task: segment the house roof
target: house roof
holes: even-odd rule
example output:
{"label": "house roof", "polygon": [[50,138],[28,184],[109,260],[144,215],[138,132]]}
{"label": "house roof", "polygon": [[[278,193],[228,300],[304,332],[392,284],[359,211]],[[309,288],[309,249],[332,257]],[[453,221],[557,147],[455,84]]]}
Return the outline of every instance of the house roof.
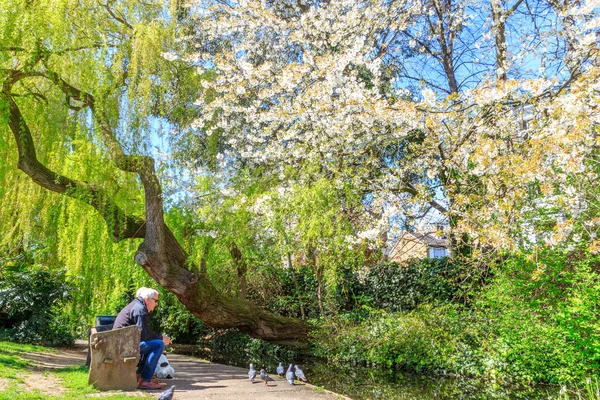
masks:
{"label": "house roof", "polygon": [[407,235],[411,235],[415,239],[425,244],[429,247],[435,247],[448,248],[448,241],[443,238],[437,238],[429,233],[424,234],[415,232],[406,232],[400,239],[398,242]]}

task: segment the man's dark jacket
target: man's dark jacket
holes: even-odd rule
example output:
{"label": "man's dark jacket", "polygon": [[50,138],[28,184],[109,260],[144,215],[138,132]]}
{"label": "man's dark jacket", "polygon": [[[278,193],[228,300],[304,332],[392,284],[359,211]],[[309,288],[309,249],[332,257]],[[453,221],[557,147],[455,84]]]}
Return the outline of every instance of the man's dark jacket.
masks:
{"label": "man's dark jacket", "polygon": [[141,330],[141,341],[147,341],[157,339],[162,339],[162,335],[153,332],[148,326],[148,311],[145,303],[143,297],[136,297],[133,301],[120,311],[115,320],[113,329],[117,329],[133,325],[137,325]]}

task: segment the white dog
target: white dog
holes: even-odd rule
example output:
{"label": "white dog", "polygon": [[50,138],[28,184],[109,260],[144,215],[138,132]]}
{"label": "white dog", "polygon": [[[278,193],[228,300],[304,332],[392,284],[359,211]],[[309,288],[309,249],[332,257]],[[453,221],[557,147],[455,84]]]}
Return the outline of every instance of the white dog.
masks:
{"label": "white dog", "polygon": [[160,357],[160,358],[155,371],[155,375],[160,379],[170,379],[174,377],[174,369],[169,362],[164,352]]}

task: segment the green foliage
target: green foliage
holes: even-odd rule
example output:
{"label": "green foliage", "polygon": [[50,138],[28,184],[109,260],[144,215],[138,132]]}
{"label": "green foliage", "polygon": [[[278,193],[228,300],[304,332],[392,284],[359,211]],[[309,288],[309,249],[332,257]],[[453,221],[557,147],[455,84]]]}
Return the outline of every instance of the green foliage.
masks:
{"label": "green foliage", "polygon": [[0,313],[2,317],[1,336],[22,343],[30,343],[52,345],[72,343],[74,339],[60,312],[57,312],[71,297],[74,286],[65,280],[65,270],[53,270],[44,266],[30,264],[27,256],[16,258],[16,262],[11,260],[5,260],[0,267]]}
{"label": "green foliage", "polygon": [[[435,301],[442,302],[451,301],[456,290],[456,267],[447,260],[422,260],[405,267],[395,263],[373,265],[370,269],[360,268],[352,264],[336,266],[337,275],[335,289],[330,292],[327,301],[327,309],[332,310],[345,310],[347,319],[363,320],[370,317],[369,309],[385,309],[390,311],[411,310],[421,304]],[[304,306],[305,318],[319,318],[320,312],[317,297],[317,282],[314,269],[307,265],[291,269],[267,265],[256,268],[248,278],[247,298],[256,305],[286,316],[301,317],[300,305]],[[171,293],[161,291],[161,306],[156,309],[153,319],[155,329],[166,332],[176,338],[179,343],[195,343],[202,336],[207,335],[207,328],[198,320],[187,312]],[[122,303],[121,307],[131,300],[128,296]],[[369,307],[361,308],[364,304]]]}
{"label": "green foliage", "polygon": [[[597,376],[600,365],[599,340],[600,279],[597,272],[600,266],[600,258],[581,251],[564,252],[539,249],[529,254],[503,256],[484,287],[471,296],[473,300],[467,307],[449,301],[452,286],[436,285],[437,277],[422,287],[432,289],[427,295],[408,299],[419,298],[423,302],[411,311],[385,312],[366,306],[322,323],[312,338],[316,353],[331,360],[375,364],[388,368],[394,366],[407,370],[436,372],[481,377],[489,381],[502,382],[571,384],[584,382],[587,378]],[[386,269],[391,281],[405,288],[394,293],[392,285],[380,284],[381,294],[388,290],[402,301],[423,275],[404,276],[407,282],[394,281],[395,274]],[[388,302],[393,302],[394,297],[390,295]],[[371,304],[379,305],[371,298]]]}
{"label": "green foliage", "polygon": [[381,367],[395,367],[408,370],[444,373],[449,372],[458,372],[466,374],[477,374],[480,367],[475,357],[477,332],[456,306],[447,305],[438,307],[422,306],[408,313],[394,313],[390,314],[372,310],[362,323],[349,322],[344,316],[324,322],[313,334],[313,343],[315,347],[315,353],[334,361],[375,364]]}
{"label": "green foliage", "polygon": [[203,324],[202,321],[190,313],[177,299],[175,295],[161,288],[160,293],[160,302],[159,307],[155,308],[150,319],[152,329],[158,332],[163,332],[169,335],[170,338],[180,344],[195,344],[199,342],[201,338],[209,333],[210,329]]}
{"label": "green foliage", "polygon": [[274,370],[277,364],[273,365],[274,360],[294,360],[297,358],[298,348],[294,346],[289,346],[269,343],[259,339],[255,339],[234,329],[228,330],[215,330],[203,339],[202,346],[210,351],[209,357],[215,361],[233,362],[240,366],[246,366],[250,363],[254,363],[255,367],[261,366],[269,370]]}
{"label": "green foliage", "polygon": [[420,304],[437,300],[445,302],[450,301],[454,298],[458,289],[457,284],[457,268],[448,258],[442,259],[427,259],[417,260],[407,265],[401,265],[397,263],[383,263],[375,265],[369,269],[364,282],[364,295],[370,298],[370,306],[391,311],[405,311],[412,310]]}
{"label": "green foliage", "polygon": [[360,206],[360,196],[348,185],[337,188],[324,178],[303,185],[295,184],[285,188],[278,187],[282,180],[258,168],[254,170],[241,169],[226,182],[230,190],[222,190],[223,183],[216,177],[198,177],[196,190],[204,195],[199,197],[194,212],[182,212],[183,230],[188,234],[184,239],[194,265],[206,264],[208,277],[220,289],[233,295],[241,295],[242,279],[246,282],[246,297],[256,304],[289,316],[314,317],[322,314],[317,295],[320,286],[323,313],[335,314],[339,308],[337,296],[345,291],[337,287],[343,279],[340,266],[348,264],[358,265],[363,257],[363,247],[348,244],[347,238],[354,233],[350,215]]}
{"label": "green foliage", "polygon": [[[43,76],[51,70],[70,85],[94,94],[96,110],[106,116],[109,125],[119,126],[119,136],[128,153],[147,154],[155,141],[168,128],[163,125],[169,116],[173,123],[188,123],[196,114],[194,107],[189,107],[198,96],[198,79],[195,69],[181,63],[166,60],[163,54],[178,47],[172,40],[176,30],[185,27],[171,15],[168,2],[152,1],[141,2],[128,0],[104,4],[86,0],[75,3],[71,0],[39,1],[33,6],[29,0],[1,1],[0,12],[0,69],[3,82],[13,68],[31,76],[13,87],[14,97],[32,134],[38,160],[52,171],[89,184],[103,192],[127,214],[143,217],[145,210],[143,192],[135,174],[124,173],[110,163],[97,124],[93,123],[88,107],[78,111],[65,106],[65,93]],[[138,245],[132,241],[112,243],[107,232],[107,224],[88,206],[40,187],[17,169],[18,153],[8,124],[6,106],[5,101],[0,106],[0,194],[0,246],[13,250],[23,246],[40,246],[48,250],[39,261],[53,269],[57,266],[65,267],[67,276],[76,279],[79,291],[73,293],[74,301],[61,311],[81,337],[97,314],[109,314],[119,302],[119,295],[129,287],[146,284],[147,274],[131,261]],[[66,100],[75,109],[82,105],[80,99],[71,98]]]}
{"label": "green foliage", "polygon": [[257,271],[249,280],[248,297],[253,303],[282,315],[292,317],[301,317],[300,304],[304,307],[305,313],[307,318],[316,318],[320,315],[316,297],[317,283],[313,269],[308,266],[303,266],[296,269],[282,269],[277,267],[265,266]]}
{"label": "green foliage", "polygon": [[514,256],[509,258],[493,282],[482,294],[477,306],[486,317],[488,323],[492,324],[496,340],[485,343],[487,352],[505,360],[507,373],[516,375],[527,381],[556,383],[571,382],[582,382],[585,378],[596,374],[600,365],[600,344],[598,338],[600,311],[600,279],[597,272],[600,265],[600,258],[581,251],[567,252],[552,250],[541,250],[528,256]]}
{"label": "green foliage", "polygon": [[[315,152],[302,165],[247,166],[226,158],[222,177],[217,160],[231,144],[219,129],[209,136],[204,130],[170,129],[194,121],[199,109],[192,103],[201,95],[208,104],[219,96],[214,88],[203,90],[200,81],[215,82],[219,78],[213,69],[199,75],[181,60],[168,61],[163,53],[184,51],[185,42],[172,40],[186,25],[173,16],[162,2],[109,2],[58,0],[52,1],[0,0],[0,71],[35,72],[14,89],[14,97],[33,133],[39,160],[54,171],[97,186],[129,215],[144,216],[144,202],[139,180],[111,166],[89,114],[64,107],[65,95],[37,72],[54,71],[74,86],[95,94],[97,108],[115,128],[128,153],[149,155],[158,137],[172,130],[175,170],[187,171],[188,164],[210,168],[211,174],[198,177],[193,188],[185,188],[200,199],[192,207],[167,209],[167,222],[189,252],[194,269],[207,264],[207,274],[219,289],[234,296],[241,294],[240,275],[247,279],[247,297],[258,305],[287,316],[328,317],[314,337],[317,353],[335,360],[373,363],[381,366],[482,376],[492,380],[536,382],[579,382],[598,371],[600,364],[599,316],[600,286],[598,257],[581,251],[566,253],[536,249],[526,256],[508,254],[493,270],[492,279],[463,259],[465,266],[446,260],[422,260],[409,265],[383,264],[360,268],[366,257],[362,244],[347,239],[373,222],[364,217],[365,186],[351,180],[357,170]],[[157,286],[131,261],[138,243],[110,243],[103,220],[77,201],[46,192],[17,171],[17,152],[8,127],[5,104],[0,104],[0,215],[1,246],[11,249],[36,245],[41,250],[34,260],[3,260],[0,271],[0,312],[3,336],[23,342],[53,344],[72,341],[71,330],[82,336],[96,314],[114,313],[127,303],[138,286]],[[285,350],[234,332],[211,332],[170,294],[161,291],[161,305],[154,314],[155,329],[170,334],[176,341],[207,345],[217,354],[238,353],[261,365],[270,357],[289,357]],[[376,141],[372,150],[377,162],[358,161],[361,176],[377,176],[407,161],[423,159],[420,150],[434,148],[429,130],[414,129],[402,139]],[[456,209],[477,210],[477,196],[486,194],[480,177],[449,170],[457,194],[467,186],[476,194]],[[527,224],[544,233],[556,228],[556,210],[534,210]],[[587,214],[574,233],[593,243],[587,223],[597,214]],[[358,65],[358,79],[370,88],[374,74]],[[402,176],[413,184],[426,180],[418,169]],[[596,204],[596,187],[586,182],[586,203]],[[22,366],[14,354],[3,358],[3,365]],[[459,296],[468,300],[463,308],[452,302]],[[182,189],[176,179],[171,182],[173,193]],[[36,58],[48,53],[38,71]],[[356,141],[357,155],[367,151]],[[80,289],[72,292],[67,276]],[[536,184],[534,197],[541,195],[541,186]],[[73,98],[70,105],[77,109],[80,100]],[[239,260],[231,254],[238,249]]]}
{"label": "green foliage", "polygon": [[598,377],[594,377],[594,379],[587,378],[585,382],[582,386],[576,385],[574,389],[567,389],[567,387],[563,386],[560,391],[559,395],[559,399],[562,400],[576,399],[581,400],[600,400],[600,385],[598,379]]}

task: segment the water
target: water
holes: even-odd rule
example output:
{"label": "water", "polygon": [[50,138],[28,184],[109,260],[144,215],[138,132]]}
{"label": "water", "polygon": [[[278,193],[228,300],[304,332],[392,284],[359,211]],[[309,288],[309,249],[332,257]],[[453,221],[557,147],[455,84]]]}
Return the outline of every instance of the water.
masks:
{"label": "water", "polygon": [[402,371],[386,371],[378,369],[337,364],[333,365],[319,361],[315,361],[302,367],[313,384],[324,387],[329,390],[346,395],[356,400],[385,400],[389,399],[410,400],[441,399],[541,399],[556,398],[559,389],[555,387],[528,387],[522,388],[502,386],[487,382],[485,383],[477,380],[452,377],[435,377],[426,375],[409,373]]}
{"label": "water", "polygon": [[[301,360],[277,360],[264,358],[257,362],[253,360],[259,368],[265,368],[269,373],[274,374],[279,361],[283,362],[285,369],[291,363],[299,365],[312,384],[349,397],[355,400],[446,400],[472,399],[477,400],[500,399],[515,400],[528,399],[537,400],[558,398],[559,388],[551,386],[529,387],[518,387],[504,386],[476,380],[452,377],[439,377],[359,366],[326,363],[323,359],[305,358]],[[175,345],[174,349],[177,353],[193,355],[219,363],[247,368],[249,363],[244,354],[240,356],[245,359],[228,354],[216,355],[198,346],[184,345]]]}

